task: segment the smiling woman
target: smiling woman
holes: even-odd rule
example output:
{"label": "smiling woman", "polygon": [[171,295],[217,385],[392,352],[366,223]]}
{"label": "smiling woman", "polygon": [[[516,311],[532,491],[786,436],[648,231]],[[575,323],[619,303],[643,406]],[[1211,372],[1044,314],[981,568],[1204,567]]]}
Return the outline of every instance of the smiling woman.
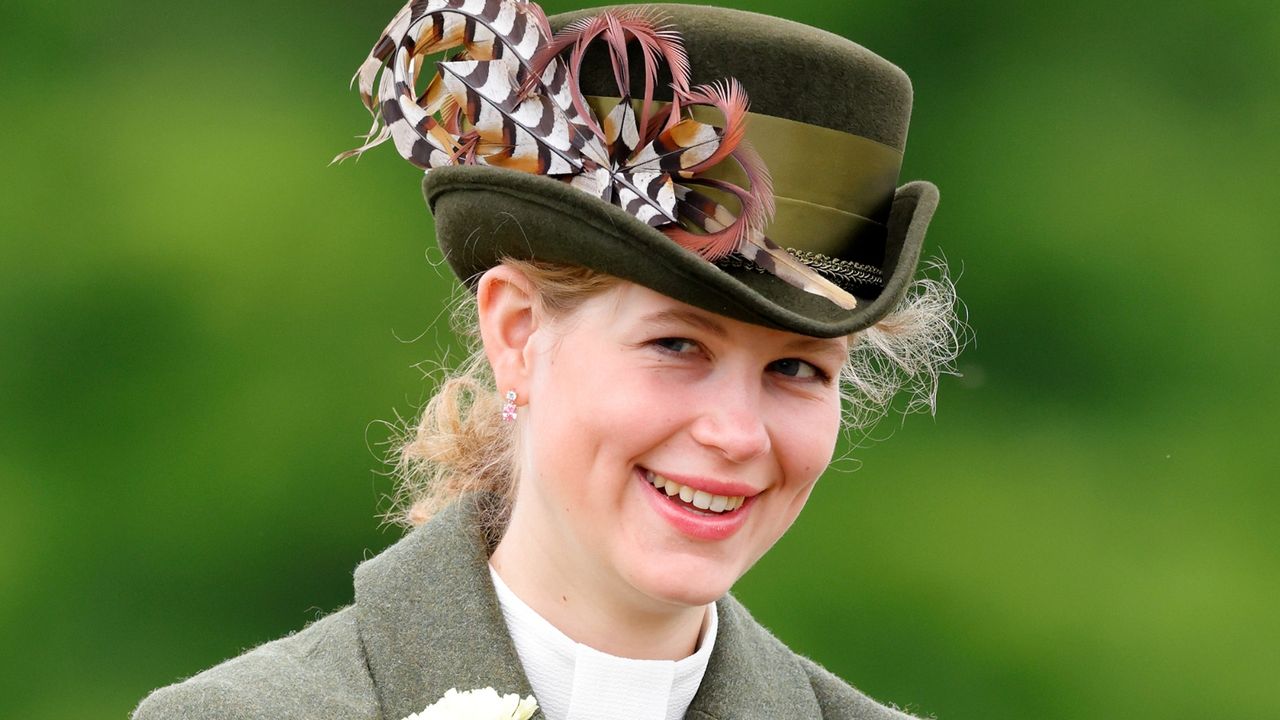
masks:
{"label": "smiling woman", "polygon": [[[796,358],[796,334],[719,318],[629,282],[584,302],[572,315],[556,323],[533,312],[537,291],[519,272],[501,265],[482,277],[479,295],[481,332],[499,387],[514,388],[527,403],[517,442],[517,495],[508,527],[491,560],[495,569],[517,594],[570,637],[618,656],[676,660],[691,653],[707,604],[720,597],[791,524],[832,454],[839,426],[839,396],[831,379],[840,364],[829,353],[805,352],[811,361]],[[819,341],[841,352],[845,341]],[[810,371],[796,376],[800,362]]]}
{"label": "smiling woman", "polygon": [[[445,257],[475,298],[461,329],[477,341],[469,359],[444,382],[400,447],[396,519],[412,529],[403,540],[356,570],[355,605],[146,699],[134,717],[406,718],[439,716],[472,700],[508,704],[494,717],[653,720],[682,718],[903,718],[779,643],[729,595],[732,586],[791,527],[832,457],[841,429],[873,423],[905,387],[908,408],[932,404],[937,381],[960,349],[959,324],[949,279],[913,279],[937,190],[923,181],[895,188],[912,95],[902,71],[855,44],[818,30],[750,13],[683,6],[629,8],[547,19],[536,5],[514,0],[414,0],[394,18],[357,77],[375,121],[366,149],[390,138],[405,158],[428,171],[423,185]],[[836,69],[799,93],[769,71],[801,62],[794,49],[825,55]],[[423,86],[423,57],[440,52],[450,57]],[[660,69],[667,95],[655,94]]]}

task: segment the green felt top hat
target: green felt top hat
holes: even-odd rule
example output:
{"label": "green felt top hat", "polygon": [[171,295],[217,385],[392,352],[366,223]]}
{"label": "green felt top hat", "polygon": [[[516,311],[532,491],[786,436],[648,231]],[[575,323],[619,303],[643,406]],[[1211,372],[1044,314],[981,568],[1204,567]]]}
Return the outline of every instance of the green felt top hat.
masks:
{"label": "green felt top hat", "polygon": [[[900,69],[851,41],[818,29],[765,15],[712,7],[650,4],[543,17],[536,5],[515,0],[414,0],[397,15],[356,77],[376,121],[365,149],[391,137],[403,156],[427,170],[422,189],[435,218],[437,239],[451,268],[467,283],[505,257],[581,265],[642,284],[678,300],[739,320],[825,338],[866,328],[891,311],[912,279],[939,193],[928,181],[896,187],[912,101],[910,81]],[[425,90],[417,77],[424,54],[453,48]],[[751,101],[746,114],[740,91]]]}

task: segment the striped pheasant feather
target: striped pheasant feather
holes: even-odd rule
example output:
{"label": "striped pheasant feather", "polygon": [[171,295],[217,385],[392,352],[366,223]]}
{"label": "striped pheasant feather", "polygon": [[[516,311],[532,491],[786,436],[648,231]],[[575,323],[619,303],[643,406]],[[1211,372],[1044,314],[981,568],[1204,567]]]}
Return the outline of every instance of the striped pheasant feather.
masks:
{"label": "striped pheasant feather", "polygon": [[[554,35],[540,6],[525,0],[412,0],[394,16],[353,79],[374,121],[361,146],[341,154],[334,161],[357,155],[390,139],[403,157],[424,170],[455,164],[483,164],[553,177],[624,210],[710,262],[737,252],[785,281],[851,309],[855,299],[769,240],[763,233],[775,209],[768,170],[743,137],[749,102],[736,79],[691,88],[689,60],[680,36],[652,8],[609,10],[575,22]],[[604,43],[621,100],[605,117],[598,117],[580,90],[579,78],[588,46]],[[745,189],[701,174],[722,163],[736,163],[749,181]],[[665,64],[670,75],[673,100],[665,107],[653,100],[659,69]],[[643,85],[638,96],[632,94],[630,43],[639,44]],[[736,213],[696,190],[709,187],[735,200]],[[721,125],[695,120],[689,113],[703,105],[723,118]],[[431,56],[444,55],[425,85],[419,82]]]}

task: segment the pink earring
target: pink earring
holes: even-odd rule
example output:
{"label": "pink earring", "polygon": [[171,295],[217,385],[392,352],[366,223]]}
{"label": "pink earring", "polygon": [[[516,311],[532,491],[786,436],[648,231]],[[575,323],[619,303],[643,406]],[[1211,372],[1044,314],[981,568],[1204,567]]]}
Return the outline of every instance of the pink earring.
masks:
{"label": "pink earring", "polygon": [[517,407],[515,403],[517,396],[515,390],[508,390],[505,395],[505,402],[502,408],[502,419],[507,422],[512,422],[516,420],[517,416]]}

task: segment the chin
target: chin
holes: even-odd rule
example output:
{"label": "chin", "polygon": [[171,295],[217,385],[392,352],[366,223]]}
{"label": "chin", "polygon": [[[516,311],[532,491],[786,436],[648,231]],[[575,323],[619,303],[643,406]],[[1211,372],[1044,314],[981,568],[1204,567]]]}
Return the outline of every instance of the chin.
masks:
{"label": "chin", "polygon": [[690,607],[704,606],[721,598],[730,590],[737,577],[737,573],[726,573],[723,567],[708,568],[703,560],[688,563],[670,562],[659,568],[651,566],[641,569],[638,576],[633,579],[633,584],[645,595],[663,604]]}

